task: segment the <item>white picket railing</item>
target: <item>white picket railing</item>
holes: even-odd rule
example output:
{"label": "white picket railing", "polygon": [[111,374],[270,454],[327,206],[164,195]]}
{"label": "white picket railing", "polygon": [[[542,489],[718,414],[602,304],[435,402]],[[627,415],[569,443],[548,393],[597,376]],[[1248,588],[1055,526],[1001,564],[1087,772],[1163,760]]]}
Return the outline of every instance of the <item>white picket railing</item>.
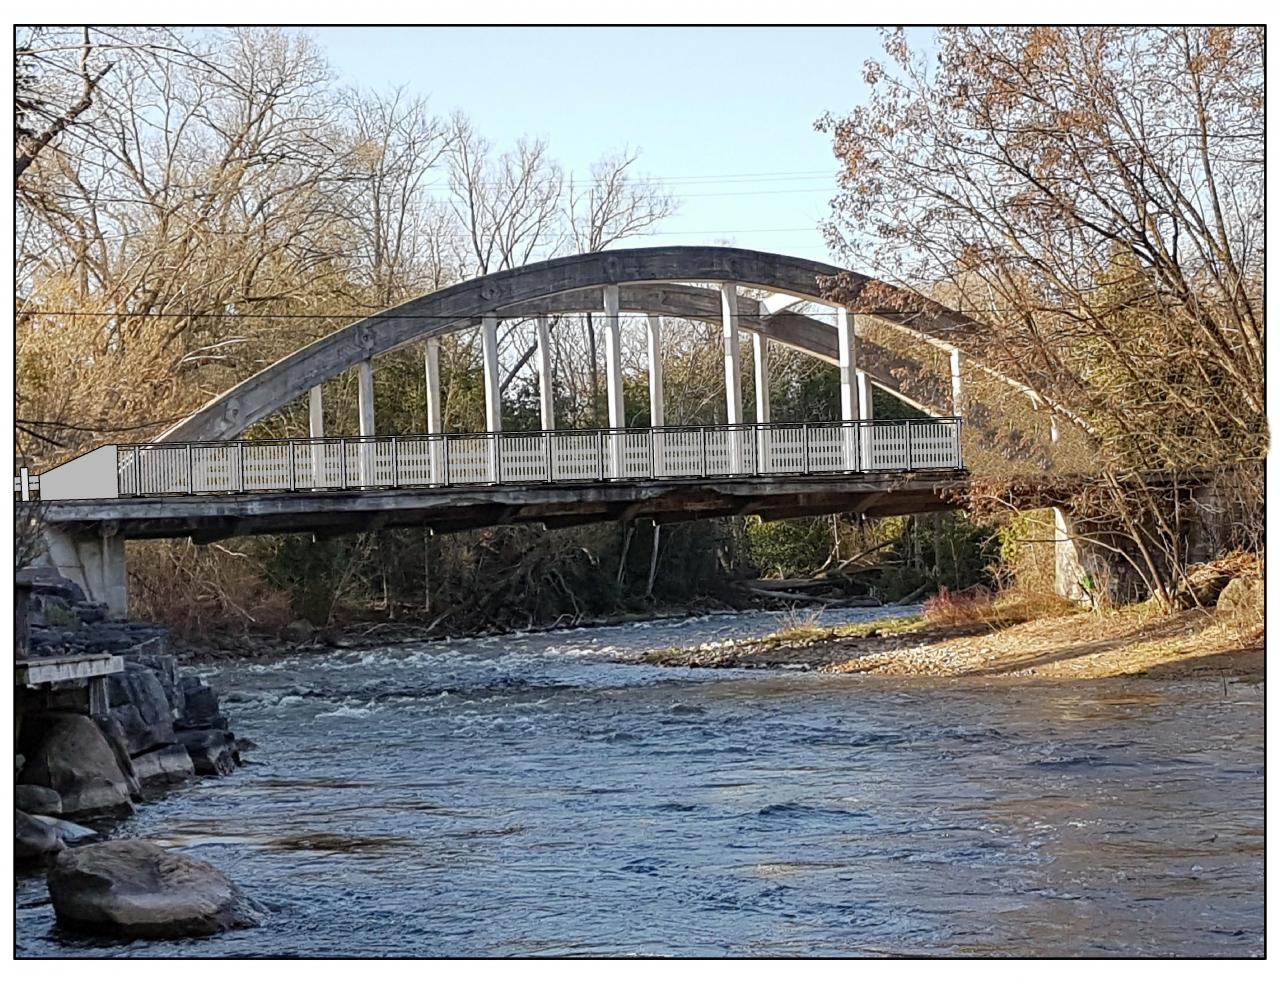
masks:
{"label": "white picket railing", "polygon": [[[111,451],[105,447],[45,474],[42,490],[60,490],[46,498],[135,496],[550,483],[768,475],[805,475],[868,472],[962,469],[959,418],[924,419],[611,430],[390,436],[179,444],[171,443],[114,446],[115,473],[89,480],[91,459]],[[61,469],[68,469],[69,482],[56,481]]]}

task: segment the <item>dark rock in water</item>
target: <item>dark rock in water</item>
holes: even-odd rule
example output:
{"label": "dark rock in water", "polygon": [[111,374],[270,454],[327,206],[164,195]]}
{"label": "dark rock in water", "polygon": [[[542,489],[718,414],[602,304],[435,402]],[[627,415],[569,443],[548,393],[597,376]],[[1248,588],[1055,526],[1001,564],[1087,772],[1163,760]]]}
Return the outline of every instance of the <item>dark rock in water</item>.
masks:
{"label": "dark rock in water", "polygon": [[181,782],[195,775],[194,764],[185,746],[180,743],[174,743],[142,754],[133,758],[133,766],[140,783],[145,786],[150,785],[165,785]]}
{"label": "dark rock in water", "polygon": [[112,716],[103,716],[93,718],[110,745],[118,766],[125,779],[131,798],[140,799],[141,793],[141,785],[136,775],[129,750],[127,737],[119,720]]}
{"label": "dark rock in water", "polygon": [[92,719],[78,714],[54,714],[26,721],[23,725],[26,761],[20,776],[20,783],[49,787],[61,795],[63,815],[71,818],[100,815],[128,815],[132,813],[129,787],[111,745],[102,731]]}
{"label": "dark rock in water", "polygon": [[68,845],[84,840],[97,838],[100,834],[91,828],[80,825],[68,820],[42,815],[32,815],[33,819],[40,821],[48,826]]}
{"label": "dark rock in water", "polygon": [[237,753],[255,750],[259,747],[256,742],[248,738],[240,737],[235,739],[234,746]]}
{"label": "dark rock in water", "polygon": [[29,814],[60,815],[63,811],[61,796],[54,790],[45,786],[24,784],[17,784],[14,788],[14,804],[17,809]]}
{"label": "dark rock in water", "polygon": [[176,735],[189,754],[197,775],[216,775],[221,776],[230,774],[238,763],[238,755],[232,733],[217,729],[202,729],[198,730],[179,730]]}
{"label": "dark rock in water", "polygon": [[210,935],[230,928],[257,925],[247,902],[223,874],[204,861],[162,848],[148,841],[122,840],[62,850],[46,877],[58,924],[71,929],[134,938],[167,938]]}
{"label": "dark rock in water", "polygon": [[192,729],[226,728],[226,720],[221,713],[216,692],[197,677],[193,676],[183,676],[180,680],[183,693],[184,713],[179,723],[180,727]]}
{"label": "dark rock in water", "polygon": [[124,734],[129,755],[133,756],[174,742],[174,716],[164,687],[157,673],[146,666],[132,661],[125,663],[125,671],[107,676],[109,701],[112,717],[119,722]]}
{"label": "dark rock in water", "polygon": [[20,810],[15,810],[15,859],[19,862],[40,862],[63,850],[65,845],[54,828]]}

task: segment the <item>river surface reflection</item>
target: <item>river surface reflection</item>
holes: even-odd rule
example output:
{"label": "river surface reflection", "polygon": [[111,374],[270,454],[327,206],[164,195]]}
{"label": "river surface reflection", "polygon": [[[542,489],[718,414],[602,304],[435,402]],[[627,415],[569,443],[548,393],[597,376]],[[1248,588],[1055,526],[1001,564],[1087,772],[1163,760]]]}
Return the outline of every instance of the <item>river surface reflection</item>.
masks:
{"label": "river surface reflection", "polygon": [[[1260,955],[1263,949],[1263,687],[1243,683],[1112,681],[1074,683],[876,679],[808,673],[661,668],[615,661],[646,648],[760,634],[777,624],[776,614],[759,613],[301,656],[207,667],[239,732],[259,742],[249,767],[224,780],[203,780],[142,810],[118,830],[189,851],[223,869],[269,912],[262,926],[205,940],[119,944],[77,940],[56,930],[41,878],[18,881],[17,947],[22,955],[547,955],[592,954],[745,955]],[[827,622],[884,615],[857,610],[825,613]]]}

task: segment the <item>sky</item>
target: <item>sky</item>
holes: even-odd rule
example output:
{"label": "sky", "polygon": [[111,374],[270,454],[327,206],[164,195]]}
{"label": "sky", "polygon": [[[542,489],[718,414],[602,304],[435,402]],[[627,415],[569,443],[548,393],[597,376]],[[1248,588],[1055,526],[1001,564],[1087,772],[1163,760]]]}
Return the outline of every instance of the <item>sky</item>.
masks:
{"label": "sky", "polygon": [[408,91],[428,97],[435,113],[465,112],[480,133],[504,149],[523,136],[546,138],[550,154],[566,170],[583,176],[602,153],[627,147],[641,150],[635,174],[664,181],[682,204],[659,228],[660,234],[633,238],[620,246],[721,243],[821,260],[831,258],[819,230],[835,191],[836,162],[828,138],[812,126],[824,112],[844,113],[865,97],[862,63],[880,53],[880,37],[874,28],[407,28],[311,28],[342,82],[378,89],[404,85]]}

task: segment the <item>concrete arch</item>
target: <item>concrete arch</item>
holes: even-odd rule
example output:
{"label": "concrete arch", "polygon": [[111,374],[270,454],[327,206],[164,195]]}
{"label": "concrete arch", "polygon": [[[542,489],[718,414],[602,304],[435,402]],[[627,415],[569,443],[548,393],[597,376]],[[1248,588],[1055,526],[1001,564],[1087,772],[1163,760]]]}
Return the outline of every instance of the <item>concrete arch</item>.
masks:
{"label": "concrete arch", "polygon": [[[863,294],[884,300],[859,309],[932,344],[956,349],[975,325],[970,319],[922,296],[850,271],[804,259],[727,247],[657,247],[599,252],[549,260],[480,277],[411,300],[337,330],[274,363],[214,399],[158,437],[163,441],[214,441],[234,438],[252,425],[306,394],[312,387],[365,360],[416,341],[457,331],[491,312],[505,318],[577,291],[590,291],[597,299],[577,310],[598,310],[598,291],[604,286],[666,285],[673,305],[692,300],[679,286],[702,282],[729,282],[826,304],[822,280],[842,275],[853,290],[852,304]],[[814,327],[794,320],[802,316],[782,308],[768,320],[791,324],[794,333]]]}

